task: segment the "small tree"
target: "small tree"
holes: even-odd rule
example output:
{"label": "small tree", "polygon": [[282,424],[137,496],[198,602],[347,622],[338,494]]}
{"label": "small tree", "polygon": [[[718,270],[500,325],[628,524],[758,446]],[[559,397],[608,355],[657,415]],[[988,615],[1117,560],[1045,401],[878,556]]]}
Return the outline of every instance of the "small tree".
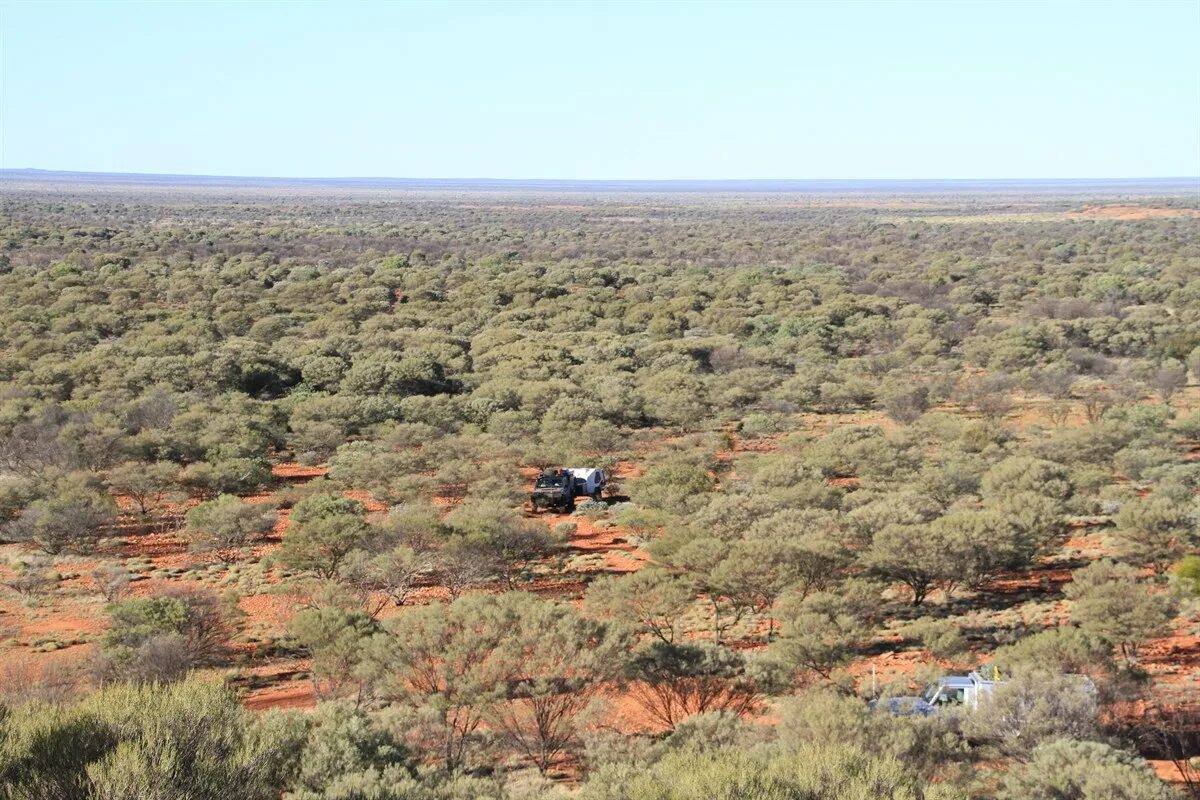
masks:
{"label": "small tree", "polygon": [[235,560],[238,554],[254,537],[264,535],[274,527],[277,517],[275,510],[261,504],[250,503],[231,495],[221,495],[213,500],[202,502],[187,512],[187,526],[193,552],[212,553],[223,561],[229,562]]}
{"label": "small tree", "polygon": [[998,420],[1006,415],[1012,408],[1014,404],[1012,393],[1015,383],[1012,377],[1004,373],[992,373],[973,378],[966,382],[960,392],[961,398],[975,407],[988,419]]}
{"label": "small tree", "polygon": [[1063,592],[1072,601],[1071,618],[1086,633],[1097,635],[1118,646],[1123,656],[1131,660],[1136,658],[1139,645],[1147,639],[1168,633],[1176,606],[1167,594],[1148,590],[1147,585],[1138,579],[1138,570],[1107,560],[1101,560],[1075,572]]}
{"label": "small tree", "polygon": [[510,745],[533,762],[544,775],[553,762],[578,740],[578,721],[605,684],[619,671],[624,653],[624,639],[602,624],[582,617],[568,604],[544,601],[523,593],[509,593],[500,602],[507,605],[506,628],[497,655],[506,691],[488,713],[490,723]]}
{"label": "small tree", "polygon": [[709,593],[727,599],[736,612],[751,611],[768,616],[767,641],[772,640],[775,629],[775,615],[772,610],[781,595],[789,589],[803,596],[836,580],[844,560],[842,551],[831,539],[820,534],[808,534],[789,538],[755,538],[734,543],[727,556],[709,572],[704,581]]}
{"label": "small tree", "polygon": [[293,618],[289,626],[290,633],[312,654],[312,680],[315,694],[323,699],[351,696],[358,706],[373,697],[376,684],[374,670],[370,668],[368,641],[383,631],[377,622],[365,613],[333,607],[300,610]]}
{"label": "small tree", "polygon": [[993,658],[994,663],[1002,666],[1006,671],[1015,673],[1041,670],[1055,670],[1062,673],[1079,674],[1094,674],[1108,671],[1112,664],[1112,646],[1110,642],[1092,633],[1086,633],[1077,627],[1063,626],[1050,628],[1022,638],[1012,645],[998,649]]}
{"label": "small tree", "polygon": [[[743,558],[752,561],[763,561],[762,569],[770,568],[768,584],[776,587],[775,598],[784,589],[792,589],[803,595],[824,588],[839,578],[852,559],[844,543],[841,516],[835,512],[818,509],[786,509],[757,522],[750,529],[746,543],[739,546]],[[770,543],[756,554],[754,543]]]}
{"label": "small tree", "polygon": [[1134,563],[1149,565],[1156,574],[1162,575],[1172,563],[1195,549],[1197,542],[1196,524],[1184,503],[1162,495],[1152,495],[1144,498],[1135,498],[1123,505],[1116,517],[1116,527],[1123,541],[1122,556]]}
{"label": "small tree", "polygon": [[[389,602],[398,607],[403,606],[434,570],[435,559],[431,553],[418,553],[410,547],[401,544],[379,553],[358,550],[351,553],[344,565],[342,580],[356,591],[371,617],[376,617]],[[383,599],[375,599],[376,594]]]}
{"label": "small tree", "polygon": [[107,483],[114,493],[130,498],[137,507],[139,514],[145,516],[158,507],[170,491],[179,485],[180,466],[170,462],[126,462],[114,468],[108,474]]}
{"label": "small tree", "polygon": [[1071,481],[1069,471],[1062,465],[1048,460],[1021,455],[1008,457],[996,464],[983,476],[981,489],[985,498],[994,499],[1021,492],[1031,492],[1058,500],[1064,500],[1070,497],[1074,488]]}
{"label": "small tree", "polygon": [[[332,796],[369,797],[385,800],[406,796],[410,791],[420,797],[419,788],[414,786],[415,764],[408,749],[394,731],[364,709],[348,703],[324,702],[308,715],[308,733],[301,752],[296,754],[297,767],[284,796],[288,800],[323,800]],[[363,794],[349,794],[357,789]]]}
{"label": "small tree", "polygon": [[1116,404],[1118,400],[1117,395],[1102,384],[1094,382],[1078,383],[1075,390],[1081,400],[1085,416],[1089,424],[1095,425],[1099,423],[1106,412]]}
{"label": "small tree", "polygon": [[1014,546],[1029,556],[1056,551],[1061,545],[1067,531],[1063,505],[1059,500],[1036,492],[1020,491],[989,499],[986,504],[988,510],[999,513],[1011,528],[1014,536]]}
{"label": "small tree", "polygon": [[941,583],[947,591],[956,585],[963,584],[973,587],[980,587],[1006,571],[1022,569],[1031,563],[1036,549],[1035,543],[1027,539],[999,513],[988,510],[978,511],[954,511],[934,521],[927,529],[932,540],[939,548],[942,565]]}
{"label": "small tree", "polygon": [[666,643],[672,643],[677,639],[680,619],[695,599],[695,591],[691,581],[685,577],[673,576],[660,568],[650,567],[626,575],[602,577],[589,585],[585,599],[585,610],[601,619],[628,620],[635,624],[639,633],[647,633]]}
{"label": "small tree", "polygon": [[1176,796],[1169,787],[1158,779],[1144,760],[1132,753],[1098,742],[1057,739],[1039,745],[1027,762],[1017,764],[1004,774],[997,800],[1173,800]]}
{"label": "small tree", "polygon": [[477,502],[457,507],[447,518],[446,522],[453,532],[453,538],[461,539],[476,551],[489,557],[506,579],[510,589],[515,588],[525,569],[534,561],[552,553],[560,543],[541,521],[526,519],[513,510]]}
{"label": "small tree", "polygon": [[157,596],[124,600],[109,606],[112,625],[104,640],[104,660],[98,665],[102,680],[129,680],[151,682],[173,681],[184,677],[194,666],[217,664],[225,652],[229,631],[217,596],[209,590],[172,587]]}
{"label": "small tree", "polygon": [[807,597],[793,596],[784,599],[780,611],[783,627],[780,638],[773,647],[780,660],[797,669],[813,672],[829,681],[835,669],[848,661],[856,650],[868,637],[869,629],[861,617],[861,607],[842,594],[831,592],[818,592]]}
{"label": "small tree", "polygon": [[480,736],[480,729],[492,704],[500,700],[507,690],[502,659],[498,655],[510,630],[512,618],[510,602],[487,594],[462,597],[452,603],[413,608],[390,623],[394,636],[386,650],[376,651],[391,678],[389,695],[411,709],[415,717],[408,727],[409,736],[426,750],[436,754],[448,774],[459,770]]}
{"label": "small tree", "polygon": [[56,555],[64,551],[87,554],[94,551],[108,526],[115,521],[115,505],[108,495],[96,491],[72,488],[59,493],[49,498],[35,501],[25,508],[14,522],[9,525],[9,533],[14,540],[31,542],[50,555]]}
{"label": "small tree", "polygon": [[96,590],[107,602],[111,603],[121,598],[127,591],[132,580],[132,576],[129,570],[123,566],[114,564],[102,564],[94,569],[91,574],[92,581]]}
{"label": "small tree", "polygon": [[437,552],[433,560],[434,569],[438,580],[447,590],[452,600],[457,600],[467,590],[486,582],[498,573],[500,568],[493,553],[484,550],[461,537],[455,537]]}
{"label": "small tree", "polygon": [[963,732],[970,740],[994,743],[1007,755],[1026,756],[1041,743],[1060,737],[1079,739],[1091,738],[1096,731],[1097,699],[1095,689],[1081,677],[1034,669],[1020,674],[998,685],[991,696],[963,719]]}
{"label": "small tree", "polygon": [[35,604],[56,587],[60,577],[49,558],[42,556],[31,556],[11,562],[11,574],[3,580],[3,585],[19,596],[29,605]]}
{"label": "small tree", "polygon": [[896,383],[888,383],[879,394],[880,402],[888,416],[896,422],[907,425],[913,423],[923,415],[930,408],[929,388],[922,385],[912,385]]}
{"label": "small tree", "polygon": [[742,715],[755,708],[763,696],[763,685],[745,659],[737,653],[715,645],[703,643],[672,644],[653,640],[634,654],[627,667],[627,677],[633,682],[630,691],[650,717],[670,731],[685,717],[712,711],[725,711]]}
{"label": "small tree", "polygon": [[337,495],[317,494],[300,501],[292,510],[290,527],[285,535],[276,559],[285,567],[312,572],[322,578],[334,578],[338,576],[343,560],[369,537],[370,528],[365,519],[366,509],[361,502]]}
{"label": "small tree", "polygon": [[673,513],[685,513],[695,510],[705,504],[707,496],[715,488],[715,481],[706,469],[702,466],[681,462],[664,464],[650,468],[644,475],[628,482],[628,490],[634,502],[647,507]]}
{"label": "small tree", "polygon": [[234,494],[247,494],[257,490],[271,478],[271,469],[265,458],[258,456],[253,457],[225,457],[195,462],[187,466],[179,476],[182,484],[192,489],[201,496],[210,497],[223,493]]}
{"label": "small tree", "polygon": [[1182,388],[1187,385],[1187,370],[1184,364],[1174,359],[1170,359],[1157,368],[1150,379],[1150,385],[1156,392],[1163,403],[1169,403],[1170,399]]}
{"label": "small tree", "polygon": [[863,562],[872,573],[888,580],[901,582],[912,591],[912,605],[919,606],[936,586],[951,584],[963,574],[962,556],[957,547],[948,558],[948,543],[926,526],[890,524],[875,534],[869,550],[863,554]]}

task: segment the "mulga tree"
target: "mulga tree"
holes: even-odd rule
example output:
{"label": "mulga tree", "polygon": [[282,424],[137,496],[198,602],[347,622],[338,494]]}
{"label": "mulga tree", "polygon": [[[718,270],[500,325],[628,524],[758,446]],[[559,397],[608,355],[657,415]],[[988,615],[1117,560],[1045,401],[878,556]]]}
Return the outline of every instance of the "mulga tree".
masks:
{"label": "mulga tree", "polygon": [[197,504],[186,513],[187,529],[193,551],[201,553],[212,553],[223,561],[232,561],[253,540],[271,531],[274,526],[278,515],[274,509],[261,503],[250,503],[231,495],[221,495],[214,499]]}
{"label": "mulga tree", "polygon": [[322,578],[336,578],[346,557],[369,538],[371,529],[365,518],[366,508],[360,501],[333,494],[315,494],[295,504],[290,516],[290,524],[284,535],[283,542],[275,557],[281,565],[293,569],[311,572]]}
{"label": "mulga tree", "polygon": [[1065,596],[1072,601],[1071,618],[1084,632],[1101,637],[1119,648],[1122,655],[1131,660],[1136,659],[1140,645],[1150,638],[1167,634],[1177,606],[1171,597],[1163,591],[1147,589],[1135,568],[1102,559],[1072,573],[1072,581],[1064,587]]}

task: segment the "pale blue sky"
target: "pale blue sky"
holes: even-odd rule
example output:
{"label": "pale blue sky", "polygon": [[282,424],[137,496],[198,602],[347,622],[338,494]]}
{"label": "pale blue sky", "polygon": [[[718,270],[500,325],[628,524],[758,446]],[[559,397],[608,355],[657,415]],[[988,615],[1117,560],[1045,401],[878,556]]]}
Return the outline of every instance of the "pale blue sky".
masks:
{"label": "pale blue sky", "polygon": [[473,4],[469,3],[32,3],[1,0],[0,166],[76,170],[307,177],[353,176],[620,179],[723,178],[896,178],[1151,177],[1200,175],[1200,2],[965,2]]}

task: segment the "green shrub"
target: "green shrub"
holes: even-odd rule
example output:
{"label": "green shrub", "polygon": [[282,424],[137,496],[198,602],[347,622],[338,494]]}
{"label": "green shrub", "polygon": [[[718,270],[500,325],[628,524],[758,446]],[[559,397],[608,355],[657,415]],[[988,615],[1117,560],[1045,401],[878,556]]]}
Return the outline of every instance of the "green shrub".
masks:
{"label": "green shrub", "polygon": [[18,705],[7,712],[4,735],[0,737],[0,784],[14,800],[43,800],[47,798],[77,798],[81,800],[141,800],[154,797],[223,800],[234,796],[248,800],[276,800],[298,744],[296,727],[278,718],[259,720],[243,709],[234,694],[216,683],[195,679],[168,686],[110,686],[71,706],[50,706],[35,702]]}

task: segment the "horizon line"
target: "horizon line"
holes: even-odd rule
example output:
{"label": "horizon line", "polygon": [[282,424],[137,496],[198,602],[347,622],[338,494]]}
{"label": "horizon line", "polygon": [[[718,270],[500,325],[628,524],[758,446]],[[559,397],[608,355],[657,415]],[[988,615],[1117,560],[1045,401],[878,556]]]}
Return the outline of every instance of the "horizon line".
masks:
{"label": "horizon line", "polygon": [[222,184],[241,184],[243,188],[264,188],[300,185],[316,188],[471,190],[506,189],[557,190],[726,191],[789,191],[855,189],[910,189],[1101,188],[1106,187],[1132,189],[1139,187],[1162,189],[1174,188],[1200,191],[1200,176],[1190,176],[962,178],[589,178],[427,178],[372,176],[253,176],[189,173],[110,172],[25,168],[0,168],[0,180],[8,182],[24,178],[33,182],[120,183],[124,184],[215,186]]}
{"label": "horizon line", "polygon": [[611,178],[450,176],[336,175],[273,175],[218,173],[56,169],[36,167],[0,167],[0,173],[31,173],[47,175],[81,175],[125,177],[188,178],[256,180],[324,180],[329,181],[352,180],[532,182],[568,182],[591,183],[616,182],[626,183],[637,182],[669,183],[674,182],[852,182],[927,181],[950,182],[975,181],[984,182],[1071,181],[1147,181],[1200,180],[1200,175],[1154,175],[1038,176],[1004,177],[974,176],[966,177],[918,176],[892,177],[744,177],[722,178],[711,177]]}

